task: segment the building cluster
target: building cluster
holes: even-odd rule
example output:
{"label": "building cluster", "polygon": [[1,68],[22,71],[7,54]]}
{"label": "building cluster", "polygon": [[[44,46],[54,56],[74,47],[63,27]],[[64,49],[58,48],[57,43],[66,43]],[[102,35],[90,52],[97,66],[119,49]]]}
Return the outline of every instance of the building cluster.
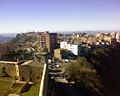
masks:
{"label": "building cluster", "polygon": [[[90,35],[84,33],[70,34],[63,34],[59,35],[59,40],[58,38],[59,42],[60,48],[54,51],[54,55],[57,59],[59,57],[60,60],[61,56],[61,51],[59,50],[67,50],[71,51],[74,55],[78,56],[82,56],[87,54],[92,48],[101,47],[99,48],[104,48],[108,46],[113,45],[113,46],[117,44],[118,43],[120,43],[120,33],[118,32],[114,32],[108,33],[110,32],[105,33],[107,32],[102,33],[98,32],[100,33],[97,33],[93,35],[90,34]],[[59,56],[58,54],[59,52]]]}
{"label": "building cluster", "polygon": [[[7,54],[11,52],[14,58],[10,61],[8,59],[0,61],[0,77],[10,77],[14,78],[17,83],[29,82],[30,83],[36,82],[40,82],[40,81],[42,77],[44,65],[46,63],[50,64],[49,63],[55,60],[63,60],[67,63],[68,62],[72,59],[72,60],[75,59],[80,56],[86,56],[92,49],[98,47],[103,48],[113,45],[111,46],[115,46],[118,43],[120,43],[120,34],[115,32],[113,33],[98,33],[94,35],[89,35],[84,33],[72,34],[64,34],[54,33],[50,33],[47,31],[45,32],[31,32],[19,34],[16,36],[14,46],[15,44],[17,48],[18,46],[18,54],[14,54],[13,54],[16,49],[15,47],[14,47],[10,44],[0,44],[0,58],[2,58],[2,56]],[[56,68],[60,66],[59,65],[55,65]],[[13,57],[9,55],[8,57],[12,58],[10,57]],[[15,59],[15,62],[13,62],[14,60]],[[44,55],[42,54],[43,52],[44,54]],[[48,53],[47,55],[45,54]],[[15,56],[16,55],[16,59]],[[50,59],[49,57],[50,55]]]}
{"label": "building cluster", "polygon": [[[86,55],[92,48],[99,47],[103,48],[110,45],[115,45],[116,43],[120,43],[120,33],[116,32],[106,33],[107,32],[102,33],[100,32],[93,35],[89,34],[89,35],[85,33],[71,33],[67,34],[55,33],[50,33],[47,31],[45,32],[30,32],[19,34],[16,37],[18,41],[14,44],[17,45],[18,43],[18,46],[17,46],[19,50],[25,50],[29,52],[36,52],[45,51],[49,53],[50,53],[51,57],[55,57],[60,59],[61,58],[62,60],[62,54],[65,54],[60,50],[68,50],[67,51],[72,53],[76,56]],[[10,46],[1,46],[0,44],[0,57],[4,54],[11,50]]]}
{"label": "building cluster", "polygon": [[47,50],[47,51],[52,53],[55,51],[53,50],[57,48],[57,33],[50,33],[47,31],[45,32],[30,32],[19,34],[15,37],[18,38],[19,38],[19,43],[18,41],[19,45],[16,47],[20,47],[17,49],[28,50],[29,51],[34,50],[38,51],[39,50]]}

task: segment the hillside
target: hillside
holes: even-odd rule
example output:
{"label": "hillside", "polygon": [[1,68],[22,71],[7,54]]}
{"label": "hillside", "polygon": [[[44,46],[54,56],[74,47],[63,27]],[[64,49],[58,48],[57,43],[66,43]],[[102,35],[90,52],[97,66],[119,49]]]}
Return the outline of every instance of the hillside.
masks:
{"label": "hillside", "polygon": [[2,60],[16,61],[17,58],[22,59],[32,59],[33,57],[33,53],[35,52],[37,43],[36,40],[37,40],[37,36],[35,35],[31,35],[27,33],[23,33],[21,34],[17,34],[16,37],[13,38],[8,42],[10,46],[11,45],[13,47],[14,51],[8,52],[2,56]]}
{"label": "hillside", "polygon": [[36,35],[28,35],[27,33],[23,33],[21,34],[17,34],[16,37],[11,40],[10,43],[15,44],[26,44],[27,42],[31,42],[32,43],[36,42],[37,38]]}
{"label": "hillside", "polygon": [[120,96],[120,71],[119,72],[120,68],[120,44],[119,44],[115,46],[109,46],[109,48],[102,48],[104,49],[99,48],[95,49],[92,51],[91,52],[89,58],[88,56],[88,60],[96,70],[99,75],[102,82],[102,84],[104,88],[102,91],[104,94],[104,96]]}
{"label": "hillside", "polygon": [[[76,85],[78,90],[80,90],[78,91],[85,90],[81,92],[86,95],[84,95],[82,96],[120,96],[120,61],[120,44],[115,45],[117,46],[110,46],[106,48],[96,48],[91,50],[87,57],[80,57],[77,61],[72,63],[70,62],[66,68],[65,69],[65,74],[64,74],[66,79],[70,82],[75,82]],[[87,93],[87,95],[85,94]]]}

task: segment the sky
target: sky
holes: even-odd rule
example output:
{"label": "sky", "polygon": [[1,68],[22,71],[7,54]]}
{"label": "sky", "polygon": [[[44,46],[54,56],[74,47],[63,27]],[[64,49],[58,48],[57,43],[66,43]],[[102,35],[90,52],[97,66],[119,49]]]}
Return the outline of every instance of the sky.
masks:
{"label": "sky", "polygon": [[109,30],[120,30],[120,0],[0,0],[0,33],[15,33],[33,31],[48,31],[52,32],[69,31],[90,31]]}

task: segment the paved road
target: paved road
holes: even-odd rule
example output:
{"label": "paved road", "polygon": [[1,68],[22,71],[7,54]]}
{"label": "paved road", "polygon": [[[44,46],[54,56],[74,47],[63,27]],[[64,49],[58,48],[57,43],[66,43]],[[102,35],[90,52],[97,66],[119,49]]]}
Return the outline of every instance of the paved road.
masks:
{"label": "paved road", "polygon": [[50,94],[51,92],[52,94],[52,96],[86,96],[81,94],[83,93],[83,92],[79,90],[74,86],[73,85],[69,85],[65,79],[63,77],[63,70],[59,71],[58,72],[58,68],[51,68],[49,65],[49,70],[50,68],[49,73],[50,77],[55,77],[51,79],[54,79],[49,81],[52,81],[48,83],[53,87],[48,90]]}

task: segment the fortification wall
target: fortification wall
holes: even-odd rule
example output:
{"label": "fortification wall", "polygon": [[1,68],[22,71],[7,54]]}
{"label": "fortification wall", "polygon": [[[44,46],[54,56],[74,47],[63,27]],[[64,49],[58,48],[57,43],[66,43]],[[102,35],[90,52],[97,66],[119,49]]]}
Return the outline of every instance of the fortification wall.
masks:
{"label": "fortification wall", "polygon": [[22,66],[19,66],[20,78],[21,81],[25,81],[36,82],[40,82],[41,79],[40,79],[42,75],[43,67],[37,67],[26,65]]}
{"label": "fortification wall", "polygon": [[16,75],[16,70],[14,62],[13,64],[1,63],[0,64],[0,73],[1,75],[4,67],[5,72],[11,77],[15,77]]}
{"label": "fortification wall", "polygon": [[[14,79],[22,81],[35,82],[40,82],[42,75],[43,70],[43,66],[38,66],[40,64],[37,64],[37,66],[33,64],[32,63],[34,63],[34,61],[27,63],[29,64],[24,65],[20,64],[22,65],[17,65],[17,63],[4,61],[0,61],[0,76],[2,76],[2,74],[6,74],[11,77],[16,78]],[[18,66],[18,69],[15,67]],[[30,65],[31,64],[32,64],[32,66]]]}

